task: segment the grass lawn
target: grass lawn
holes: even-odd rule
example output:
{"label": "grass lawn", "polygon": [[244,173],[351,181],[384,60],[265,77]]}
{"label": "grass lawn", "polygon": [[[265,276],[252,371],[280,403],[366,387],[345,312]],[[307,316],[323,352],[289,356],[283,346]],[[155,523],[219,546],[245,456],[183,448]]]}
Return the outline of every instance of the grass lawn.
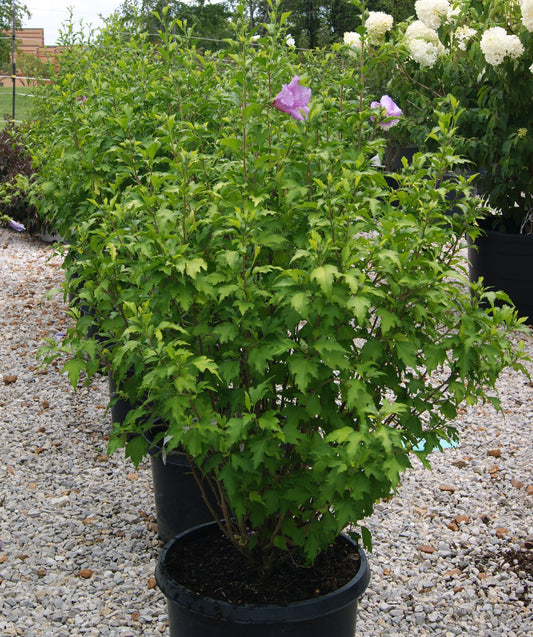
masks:
{"label": "grass lawn", "polygon": [[[15,120],[24,120],[30,107],[32,98],[25,95],[32,95],[32,87],[20,87],[16,86],[15,105]],[[13,98],[13,90],[11,86],[0,87],[0,129],[5,125],[5,115],[7,114],[8,118],[11,119],[13,114],[12,102]]]}

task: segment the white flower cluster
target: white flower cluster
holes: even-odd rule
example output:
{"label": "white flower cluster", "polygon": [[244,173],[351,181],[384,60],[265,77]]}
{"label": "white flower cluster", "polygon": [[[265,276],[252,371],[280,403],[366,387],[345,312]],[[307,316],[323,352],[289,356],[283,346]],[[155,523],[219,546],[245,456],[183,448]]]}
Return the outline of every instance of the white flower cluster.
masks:
{"label": "white flower cluster", "polygon": [[408,26],[405,33],[411,57],[422,67],[433,67],[439,55],[444,53],[445,49],[439,39],[437,32],[420,20],[417,20]]}
{"label": "white flower cluster", "polygon": [[521,0],[522,23],[528,31],[533,32],[533,0]]}
{"label": "white flower cluster", "polygon": [[393,16],[383,12],[370,11],[367,19],[365,22],[365,27],[369,37],[369,41],[374,44],[379,44],[383,39],[386,32],[392,29],[393,25]]}
{"label": "white flower cluster", "polygon": [[356,32],[344,32],[344,44],[353,48],[359,51],[361,49],[362,43],[360,34]]}
{"label": "white flower cluster", "polygon": [[477,32],[476,30],[470,27],[466,26],[459,26],[455,32],[455,38],[457,42],[457,46],[460,50],[465,51],[467,42],[472,39]]}
{"label": "white flower cluster", "polygon": [[503,27],[492,27],[485,31],[481,39],[480,46],[483,53],[488,64],[493,66],[497,66],[502,63],[505,57],[509,57],[513,59],[517,58],[524,52],[524,48],[518,36],[508,34]]}
{"label": "white flower cluster", "polygon": [[420,20],[428,27],[432,29],[437,29],[441,24],[443,18],[448,15],[451,9],[450,4],[448,0],[417,0],[415,3],[415,11],[418,18]]}

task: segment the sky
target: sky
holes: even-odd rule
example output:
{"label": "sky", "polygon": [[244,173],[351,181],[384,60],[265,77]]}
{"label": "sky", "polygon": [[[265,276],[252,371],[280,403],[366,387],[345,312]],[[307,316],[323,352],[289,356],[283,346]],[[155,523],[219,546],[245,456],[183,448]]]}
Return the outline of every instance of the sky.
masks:
{"label": "sky", "polygon": [[108,16],[122,4],[122,0],[23,0],[32,15],[30,19],[23,22],[23,28],[44,28],[45,45],[56,45],[60,25],[69,18],[68,6],[73,9],[73,21],[76,26],[81,20],[85,24],[91,24],[93,28],[98,28],[104,24],[99,17],[100,13],[104,18]]}

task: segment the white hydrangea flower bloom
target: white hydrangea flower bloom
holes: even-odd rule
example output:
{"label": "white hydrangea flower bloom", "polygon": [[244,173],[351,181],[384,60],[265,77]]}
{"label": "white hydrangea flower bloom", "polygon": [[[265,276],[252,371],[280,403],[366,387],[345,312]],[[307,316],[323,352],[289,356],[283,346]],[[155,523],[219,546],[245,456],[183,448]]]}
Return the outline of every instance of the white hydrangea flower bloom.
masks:
{"label": "white hydrangea flower bloom", "polygon": [[522,23],[528,31],[533,32],[533,0],[521,0]]}
{"label": "white hydrangea flower bloom", "polygon": [[438,32],[428,27],[420,20],[416,20],[407,27],[405,34],[408,40],[415,39],[421,39],[425,40],[429,42],[439,42]]}
{"label": "white hydrangea flower bloom", "polygon": [[515,59],[524,52],[524,48],[518,36],[514,35],[508,35],[504,28],[500,27],[491,27],[485,31],[481,39],[480,46],[483,53],[488,64],[493,66],[497,66],[501,64],[506,56]]}
{"label": "white hydrangea flower bloom", "polygon": [[386,32],[392,29],[393,23],[393,18],[391,15],[381,12],[370,11],[367,19],[365,22],[365,27],[367,30],[370,42],[376,44],[381,42]]}
{"label": "white hydrangea flower bloom", "polygon": [[467,42],[472,39],[477,32],[476,30],[470,27],[466,26],[459,26],[455,32],[455,37],[457,41],[457,45],[460,50],[465,51]]}
{"label": "white hydrangea flower bloom", "polygon": [[362,46],[362,43],[360,34],[356,32],[344,32],[344,44],[353,48],[357,50],[360,50]]}
{"label": "white hydrangea flower bloom", "polygon": [[415,11],[418,18],[429,28],[436,29],[441,25],[443,18],[447,16],[451,9],[450,4],[448,0],[417,0],[415,3]]}
{"label": "white hydrangea flower bloom", "polygon": [[435,30],[428,27],[421,21],[417,20],[408,26],[406,30],[406,36],[411,58],[423,67],[433,67],[439,55],[441,55],[445,52],[445,48],[439,40],[438,34]]}
{"label": "white hydrangea flower bloom", "polygon": [[508,35],[507,40],[507,55],[512,59],[516,59],[521,56],[524,52],[524,47],[520,39],[517,35]]}
{"label": "white hydrangea flower bloom", "polygon": [[436,44],[420,38],[416,38],[409,41],[409,49],[412,59],[422,67],[432,68],[435,64],[439,55],[439,49]]}

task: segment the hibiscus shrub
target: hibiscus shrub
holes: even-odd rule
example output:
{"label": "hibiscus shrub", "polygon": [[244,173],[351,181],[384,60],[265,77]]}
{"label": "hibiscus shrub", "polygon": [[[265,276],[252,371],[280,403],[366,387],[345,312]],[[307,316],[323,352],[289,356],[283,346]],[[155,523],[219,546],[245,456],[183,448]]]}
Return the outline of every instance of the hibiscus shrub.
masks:
{"label": "hibiscus shrub", "polygon": [[[81,104],[69,94],[63,109],[76,114],[78,151],[62,160],[79,168],[71,176],[73,193],[93,186],[88,216],[77,216],[67,273],[92,315],[73,312],[78,320],[62,344],[53,346],[50,355],[69,355],[65,368],[75,386],[82,376],[108,369],[118,382],[129,379],[127,397],[135,408],[113,429],[108,451],[123,447],[136,464],[147,452],[145,434],[157,416],[162,422],[161,441],[167,450],[183,448],[224,514],[220,525],[232,541],[264,571],[279,567],[288,552],[310,563],[348,525],[359,525],[379,500],[392,494],[414,453],[423,460],[445,440],[457,440],[459,405],[498,400],[493,390],[499,374],[506,364],[519,368],[522,354],[510,337],[521,325],[511,305],[495,303],[503,297],[466,282],[464,241],[479,213],[468,179],[443,180],[458,160],[452,147],[458,107],[454,99],[438,105],[435,125],[427,132],[437,151],[419,155],[389,183],[377,162],[402,115],[396,96],[369,93],[365,84],[366,57],[356,58],[349,46],[339,45],[332,51],[298,52],[287,45],[282,20],[261,27],[262,38],[255,39],[241,7],[227,51],[213,54],[196,50],[187,33],[163,32],[156,48],[149,50],[142,39],[130,38],[114,75],[96,67],[75,90],[88,98]],[[448,199],[452,189],[462,195],[452,212]],[[112,47],[120,36],[110,29],[103,40]],[[110,59],[104,47],[86,55]]]}

